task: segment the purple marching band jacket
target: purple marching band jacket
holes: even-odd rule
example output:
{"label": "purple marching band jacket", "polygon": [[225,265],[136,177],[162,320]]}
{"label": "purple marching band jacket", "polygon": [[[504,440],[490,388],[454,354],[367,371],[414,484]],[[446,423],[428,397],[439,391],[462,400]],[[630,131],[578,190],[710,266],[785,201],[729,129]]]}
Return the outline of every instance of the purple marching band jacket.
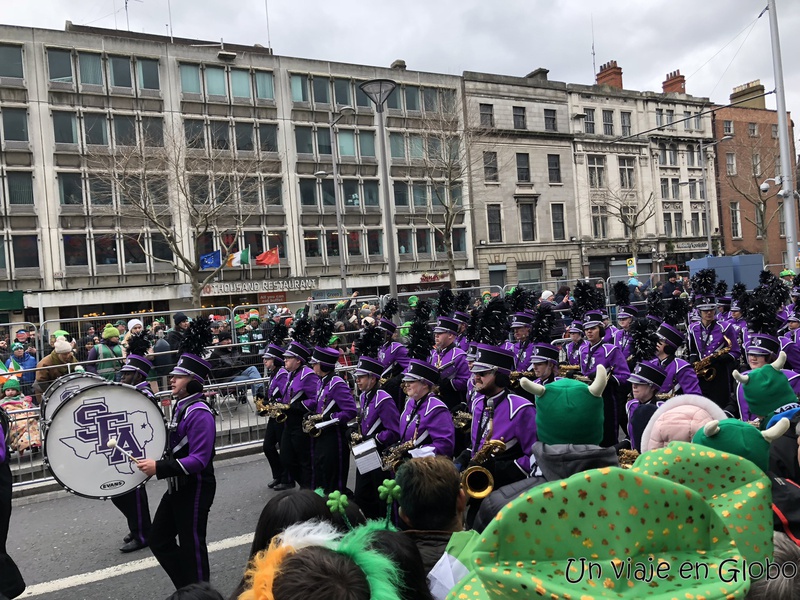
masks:
{"label": "purple marching band jacket", "polygon": [[[342,429],[358,414],[352,391],[341,377],[330,372],[326,377],[320,379],[316,397],[308,405],[312,414],[323,415],[322,421],[337,420]],[[327,429],[337,431],[336,427],[332,427],[321,430],[323,435]]]}
{"label": "purple marching band jacket", "polygon": [[156,461],[156,475],[158,479],[193,475],[199,478],[204,475],[213,475],[214,446],[216,435],[215,417],[212,409],[204,400],[203,392],[179,400],[175,407],[169,426],[169,451],[168,458]]}
{"label": "purple marching band jacket", "polygon": [[613,335],[613,344],[621,350],[623,357],[627,360],[631,354],[632,348],[631,343],[632,341],[631,334],[627,331],[623,329],[618,329]]}
{"label": "purple marching band jacket", "polygon": [[455,441],[455,432],[452,417],[446,405],[439,399],[429,394],[423,398],[416,400],[409,398],[406,402],[403,412],[400,418],[400,442],[415,441],[415,447],[432,446],[435,454],[449,457],[453,456]]}
{"label": "purple marching band jacket", "polygon": [[409,363],[409,358],[407,349],[402,343],[391,341],[383,345],[379,350],[377,360],[383,365],[384,369],[383,377],[389,377],[406,371]]}
{"label": "purple marching band jacket", "polygon": [[581,365],[581,359],[582,349],[589,346],[588,341],[582,340],[578,342],[571,341],[566,344],[567,365]]}
{"label": "purple marching band jacket", "polygon": [[289,375],[289,379],[284,398],[284,403],[288,404],[292,407],[286,411],[288,416],[302,417],[309,413],[314,413],[316,409],[316,397],[320,382],[319,378],[309,366],[303,365]]}
{"label": "purple marching band jacket", "polygon": [[387,448],[398,441],[400,437],[399,424],[399,412],[396,404],[391,396],[383,390],[374,388],[370,391],[361,393],[360,398],[361,413],[359,427],[363,440],[374,438],[378,445],[379,449]]}
{"label": "purple marching band jacket", "polygon": [[268,385],[266,397],[268,402],[283,402],[290,379],[290,374],[284,367],[280,367],[270,380]]}
{"label": "purple marching band jacket", "polygon": [[473,416],[475,408],[477,402],[478,402],[483,398],[483,394],[479,393],[476,389],[474,383],[474,379],[470,378],[468,381],[467,392],[467,399],[466,403],[468,411]]}
{"label": "purple marching band jacket", "polygon": [[[502,462],[505,456],[514,463],[524,477],[529,477],[531,469],[531,457],[533,446],[537,440],[536,425],[536,410],[531,402],[522,397],[504,390],[492,398],[494,403],[491,439],[504,441],[507,449],[497,457],[497,462]],[[488,414],[485,410],[488,398],[481,394],[474,404],[471,437],[471,453],[473,457],[485,443],[489,428]]]}
{"label": "purple marching band jacket", "polygon": [[[743,387],[741,383],[737,383],[736,397],[740,412],[740,417],[742,421],[749,422],[755,419],[758,416],[752,414],[745,399]],[[791,370],[783,369],[781,372],[786,376],[792,389],[796,395],[800,395],[800,374]],[[777,414],[798,406],[798,403],[790,403],[781,407],[774,412]]]}
{"label": "purple marching band jacket", "polygon": [[787,355],[786,366],[795,370],[800,370],[800,339],[798,333],[800,329],[795,329],[787,332],[787,333],[780,337],[781,348]]}
{"label": "purple marching band jacket", "polygon": [[514,353],[515,361],[515,370],[520,371],[524,371],[528,370],[531,362],[531,357],[534,344],[528,340],[514,343],[509,349]]}
{"label": "purple marching band jacket", "polygon": [[466,353],[454,344],[452,344],[442,352],[434,348],[427,362],[438,370],[440,375],[439,387],[441,396],[448,407],[452,408],[465,401],[467,389],[467,384],[470,378],[469,368],[467,362]]}
{"label": "purple marching band jacket", "polygon": [[689,328],[690,354],[696,353],[700,359],[704,358],[725,347],[728,343],[725,338],[729,340],[731,348],[729,353],[731,358],[738,361],[741,355],[738,332],[728,323],[722,324],[715,320],[708,328],[704,327],[701,322],[692,323]]}
{"label": "purple marching band jacket", "polygon": [[142,393],[148,397],[152,402],[157,402],[156,398],[152,391],[149,381],[146,380],[139,383],[134,386],[136,390]]}
{"label": "purple marching band jacket", "polygon": [[627,383],[630,374],[630,370],[626,360],[619,349],[614,346],[601,341],[593,346],[586,345],[580,348],[581,358],[580,362],[582,375],[592,378],[595,376],[597,365],[602,364],[615,380],[620,385]]}
{"label": "purple marching band jacket", "polygon": [[702,395],[702,393],[696,373],[693,366],[685,360],[673,356],[669,356],[663,360],[656,358],[645,362],[659,365],[665,370],[667,375],[663,384],[659,391],[662,394],[695,394]]}

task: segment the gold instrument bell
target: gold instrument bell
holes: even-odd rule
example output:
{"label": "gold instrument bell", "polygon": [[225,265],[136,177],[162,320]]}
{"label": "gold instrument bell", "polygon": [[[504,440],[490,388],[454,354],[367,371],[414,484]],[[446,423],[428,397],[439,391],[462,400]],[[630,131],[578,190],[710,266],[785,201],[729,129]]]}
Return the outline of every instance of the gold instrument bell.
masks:
{"label": "gold instrument bell", "polygon": [[482,465],[490,459],[495,457],[505,451],[506,445],[504,441],[491,439],[493,431],[493,424],[494,404],[493,400],[488,399],[485,408],[489,415],[488,428],[484,443],[472,459],[473,465],[467,468],[462,474],[461,484],[469,498],[482,499],[486,497],[494,490],[494,479],[492,473]]}

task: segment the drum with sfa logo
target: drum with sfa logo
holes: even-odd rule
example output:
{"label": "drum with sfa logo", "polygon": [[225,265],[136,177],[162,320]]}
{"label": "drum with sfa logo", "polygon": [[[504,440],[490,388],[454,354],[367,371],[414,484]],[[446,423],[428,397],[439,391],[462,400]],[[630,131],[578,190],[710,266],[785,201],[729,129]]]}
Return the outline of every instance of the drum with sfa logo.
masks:
{"label": "drum with sfa logo", "polygon": [[70,396],[83,388],[101,383],[107,380],[95,374],[86,372],[80,373],[71,373],[63,376],[54,381],[42,395],[42,399],[40,409],[41,418],[46,419],[51,415],[55,413],[56,408]]}
{"label": "drum with sfa logo", "polygon": [[144,484],[148,478],[137,468],[134,460],[149,459],[158,460],[162,458],[167,444],[167,433],[164,418],[158,405],[134,387],[120,383],[104,382],[83,389],[73,394],[58,406],[47,421],[43,447],[44,459],[56,481],[68,491],[81,496],[104,499],[122,495]]}

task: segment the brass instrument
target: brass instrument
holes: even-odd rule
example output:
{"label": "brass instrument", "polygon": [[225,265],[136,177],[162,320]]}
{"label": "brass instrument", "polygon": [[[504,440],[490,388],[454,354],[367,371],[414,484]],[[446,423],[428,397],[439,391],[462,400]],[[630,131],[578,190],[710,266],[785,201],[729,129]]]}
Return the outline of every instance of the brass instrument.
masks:
{"label": "brass instrument", "polygon": [[580,369],[580,365],[560,364],[559,367],[559,377],[573,377],[579,373]]}
{"label": "brass instrument", "polygon": [[633,465],[639,456],[639,452],[635,450],[629,449],[620,449],[618,453],[619,466],[624,469],[630,469]]}
{"label": "brass instrument", "polygon": [[471,428],[472,420],[472,416],[469,412],[463,411],[456,411],[453,415],[453,420],[455,428],[461,431],[467,431]]}
{"label": "brass instrument", "polygon": [[309,435],[313,438],[319,437],[321,433],[321,429],[316,428],[315,425],[323,420],[323,414],[311,414],[305,416],[302,423],[302,428],[303,432]]}
{"label": "brass instrument", "polygon": [[364,441],[360,425],[362,417],[358,416],[352,420],[347,423],[348,428],[355,427],[355,428],[350,434],[350,446],[351,448]]}
{"label": "brass instrument", "polygon": [[259,414],[275,420],[278,423],[283,423],[287,420],[288,416],[286,411],[290,408],[290,405],[281,403],[267,403],[263,405],[263,410],[259,410]]}
{"label": "brass instrument", "polygon": [[519,381],[523,378],[534,379],[537,377],[533,371],[512,371],[510,374],[510,382],[511,387],[519,389],[520,385]]}
{"label": "brass instrument", "polygon": [[267,404],[266,399],[260,396],[256,396],[254,404],[256,411],[259,416],[265,416],[267,412],[268,402]]}
{"label": "brass instrument", "polygon": [[493,431],[493,422],[494,404],[492,400],[487,400],[486,410],[489,411],[489,424],[484,443],[472,459],[473,466],[468,467],[462,474],[461,482],[467,496],[477,499],[485,498],[494,490],[494,478],[490,471],[481,465],[505,451],[506,445],[502,439],[498,440],[491,439]]}
{"label": "brass instrument", "polygon": [[731,348],[731,342],[728,337],[724,337],[726,344],[726,346],[717,350],[708,356],[693,363],[693,366],[698,377],[702,377],[706,381],[713,381],[717,374],[716,368],[711,366],[713,362],[722,356],[730,352]]}
{"label": "brass instrument", "polygon": [[381,455],[382,469],[385,471],[396,471],[402,464],[406,454],[415,447],[415,439],[405,442],[398,442],[387,448]]}

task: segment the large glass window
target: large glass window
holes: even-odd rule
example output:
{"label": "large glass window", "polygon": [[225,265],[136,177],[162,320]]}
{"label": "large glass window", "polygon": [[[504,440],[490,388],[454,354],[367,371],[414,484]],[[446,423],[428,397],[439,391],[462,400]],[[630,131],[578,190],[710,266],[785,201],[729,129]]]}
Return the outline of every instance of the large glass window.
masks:
{"label": "large glass window", "polygon": [[418,255],[423,254],[431,254],[430,239],[430,230],[426,229],[418,229],[415,234],[415,238],[417,253]]}
{"label": "large glass window", "polygon": [[631,189],[635,188],[635,159],[632,157],[620,157],[619,160],[620,188]]}
{"label": "large glass window", "polygon": [[344,206],[353,206],[357,207],[361,205],[361,199],[359,193],[359,183],[357,179],[344,179],[342,183],[344,202]]}
{"label": "large glass window", "polygon": [[347,233],[347,251],[349,256],[362,256],[361,241],[361,235],[359,231],[355,231]]}
{"label": "large glass window", "polygon": [[438,88],[423,88],[423,107],[426,112],[438,112],[439,108],[438,101]]}
{"label": "large glass window", "polygon": [[457,253],[461,253],[466,252],[466,228],[453,228],[451,234],[452,232],[452,251]]}
{"label": "large glass window", "polygon": [[329,230],[325,232],[325,236],[326,252],[328,257],[338,257],[340,254],[339,239],[338,232],[334,230]]}
{"label": "large glass window", "polygon": [[78,144],[77,133],[77,128],[76,117],[74,113],[53,111],[53,122],[55,143]]}
{"label": "large glass window", "polygon": [[360,131],[359,136],[360,152],[362,157],[375,157],[375,135],[373,131]]}
{"label": "large glass window", "polygon": [[113,56],[109,58],[111,78],[111,85],[115,87],[126,88],[132,88],[132,83],[130,58],[124,57]]}
{"label": "large glass window", "polygon": [[363,182],[364,198],[363,204],[366,206],[379,206],[379,189],[378,182],[374,180],[367,180]]}
{"label": "large glass window", "polygon": [[406,110],[415,112],[420,111],[420,107],[419,88],[416,86],[405,86],[405,98]]}
{"label": "large glass window", "polygon": [[401,92],[399,87],[395,87],[389,95],[386,101],[386,107],[390,109],[399,110],[401,109]]}
{"label": "large glass window", "polygon": [[352,105],[350,89],[350,79],[335,78],[333,83],[335,100],[336,104],[342,106],[347,106]]}
{"label": "large glass window", "polygon": [[313,78],[313,90],[314,102],[317,103],[330,104],[330,80],[321,76]]}
{"label": "large glass window", "polygon": [[295,128],[295,133],[297,149],[298,154],[313,154],[314,150],[313,137],[313,131],[311,127],[297,126]]}
{"label": "large glass window", "polygon": [[304,75],[291,75],[291,89],[293,102],[308,102],[309,98],[308,93],[308,77]]}
{"label": "large glass window", "polygon": [[39,253],[37,235],[14,235],[12,238],[12,248],[14,255],[14,265],[16,269],[25,268],[39,268]]}
{"label": "large glass window", "polygon": [[390,133],[390,151],[392,159],[405,159],[405,139],[402,133]]}
{"label": "large glass window", "polygon": [[118,115],[114,115],[114,125],[115,141],[117,146],[136,146],[136,122],[134,116]]}
{"label": "large glass window", "polygon": [[332,151],[331,144],[331,133],[329,128],[325,127],[320,127],[317,131],[317,137],[318,151],[320,155],[330,155]]}
{"label": "large glass window", "polygon": [[20,46],[0,45],[0,77],[17,78],[23,78],[22,49]]}
{"label": "large glass window", "polygon": [[80,52],[78,56],[80,83],[83,85],[94,85],[103,86],[102,67],[102,61],[100,55],[91,53],[86,53]]}
{"label": "large glass window", "polygon": [[307,258],[318,258],[322,256],[321,249],[321,232],[317,230],[304,230],[304,253]]}
{"label": "large glass window", "polygon": [[286,259],[286,241],[285,232],[272,232],[267,234],[267,248],[272,248],[277,247],[279,251],[278,253],[280,259]]}
{"label": "large glass window", "polygon": [[301,203],[302,206],[316,206],[317,202],[316,181],[313,179],[301,179],[299,183]]}
{"label": "large glass window", "polygon": [[63,238],[63,244],[65,260],[65,266],[88,266],[88,251],[86,238],[86,234],[66,234]]}
{"label": "large glass window", "polygon": [[532,202],[524,202],[519,204],[520,220],[522,241],[536,241],[536,204]]}
{"label": "large glass window", "polygon": [[33,191],[32,173],[25,171],[12,171],[7,173],[9,201],[9,205],[34,205]]}
{"label": "large glass window", "polygon": [[107,121],[105,113],[84,113],[84,121],[86,144],[91,145],[101,145],[108,146]]}
{"label": "large glass window", "polygon": [[81,181],[81,175],[78,173],[58,173],[58,179],[61,205],[79,205],[83,203],[83,197]]}
{"label": "large glass window", "polygon": [[251,88],[250,74],[249,71],[241,69],[232,69],[230,73],[231,83],[231,93],[234,98],[243,99],[251,99],[252,95]]}
{"label": "large glass window", "polygon": [[264,183],[264,192],[265,202],[267,206],[282,206],[282,185],[280,179],[266,179]]}
{"label": "large glass window", "polygon": [[263,233],[260,231],[244,231],[244,248],[249,248],[251,257],[259,254],[264,250]]}
{"label": "large glass window", "polygon": [[70,50],[64,50],[48,49],[47,54],[48,58],[49,78],[50,82],[69,83],[73,83],[72,60]]}
{"label": "large glass window", "polygon": [[144,145],[148,147],[161,147],[164,145],[163,130],[163,121],[161,117],[142,117],[142,132]]}
{"label": "large glass window", "polygon": [[409,155],[411,159],[416,159],[420,160],[425,158],[423,137],[419,135],[409,135],[408,142],[409,140]]}
{"label": "large glass window", "polygon": [[405,229],[397,230],[398,251],[400,255],[405,255],[410,254],[414,251],[411,246],[411,230]]}
{"label": "large glass window", "polygon": [[95,261],[98,266],[105,265],[114,265],[118,264],[116,238],[116,234],[95,234],[94,239]]}
{"label": "large glass window", "polygon": [[416,207],[428,207],[428,190],[426,182],[422,181],[423,182],[415,182],[412,184],[413,194],[413,205]]}
{"label": "large glass window", "polygon": [[376,256],[383,256],[382,241],[382,230],[376,229],[371,229],[367,231],[367,248],[369,257]]}
{"label": "large glass window", "polygon": [[236,146],[238,151],[250,151],[254,150],[253,135],[253,124],[248,122],[235,122]]}
{"label": "large glass window", "polygon": [[323,206],[335,206],[336,203],[335,198],[335,188],[334,183],[332,179],[324,179],[321,181],[322,201]]}
{"label": "large glass window", "polygon": [[127,264],[144,264],[146,261],[146,254],[144,249],[146,242],[145,234],[142,231],[137,233],[126,233],[122,235],[122,239],[124,255],[124,262]]}
{"label": "large glass window", "polygon": [[601,188],[605,187],[605,156],[588,156],[589,184],[591,188]]}
{"label": "large glass window", "polygon": [[363,91],[359,86],[359,82],[356,82],[355,90],[356,100],[356,106],[360,107],[371,108],[373,105],[371,101],[367,95]]}
{"label": "large glass window", "polygon": [[393,184],[394,200],[395,206],[402,207],[407,207],[409,203],[408,192],[408,186],[406,182],[402,181],[395,181]]}
{"label": "large glass window", "polygon": [[155,261],[162,262],[172,262],[173,258],[172,248],[160,232],[153,232],[151,235],[151,241],[152,257]]}
{"label": "large glass window", "polygon": [[184,127],[187,146],[195,149],[199,148],[201,149],[205,147],[204,126],[204,121],[197,119],[184,119]]}
{"label": "large glass window", "polygon": [[205,79],[207,96],[227,96],[225,77],[225,68],[205,66]]}
{"label": "large glass window", "polygon": [[111,183],[105,178],[101,176],[89,176],[89,183],[90,201],[92,205],[111,205],[113,200],[113,196]]}
{"label": "large glass window", "polygon": [[492,204],[487,206],[487,218],[489,242],[494,243],[499,243],[503,241],[502,228],[502,213],[500,205]]}
{"label": "large glass window", "polygon": [[200,70],[199,65],[181,64],[180,67],[181,89],[184,94],[201,94],[202,92],[200,77]]}
{"label": "large glass window", "polygon": [[156,90],[160,90],[159,71],[159,60],[138,58],[137,61],[138,68],[139,86],[140,89]]}
{"label": "large glass window", "polygon": [[553,234],[553,240],[565,240],[566,238],[565,232],[564,209],[564,204],[557,203],[555,204],[551,204],[551,214]]}
{"label": "large glass window", "polygon": [[3,108],[2,112],[3,122],[3,137],[5,141],[19,141],[28,142],[28,132],[27,113],[26,109]]}
{"label": "large glass window", "polygon": [[274,88],[273,73],[262,71],[255,71],[256,95],[257,99],[274,99]]}
{"label": "large glass window", "polygon": [[259,124],[260,140],[260,147],[262,152],[278,152],[277,124]]}
{"label": "large glass window", "polygon": [[211,141],[212,148],[226,150],[230,148],[229,131],[229,123],[226,121],[211,121],[210,125]]}
{"label": "large glass window", "polygon": [[337,138],[338,136],[338,145],[339,155],[343,157],[353,157],[356,155],[355,136],[355,132],[351,130],[338,131]]}

